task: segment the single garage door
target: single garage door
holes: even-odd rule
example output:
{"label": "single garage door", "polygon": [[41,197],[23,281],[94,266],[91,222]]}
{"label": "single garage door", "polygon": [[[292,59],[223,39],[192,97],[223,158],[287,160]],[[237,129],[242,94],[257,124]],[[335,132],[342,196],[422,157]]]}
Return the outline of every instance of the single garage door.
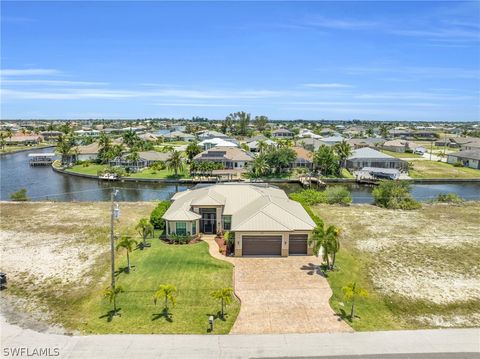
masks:
{"label": "single garage door", "polygon": [[289,235],[289,255],[306,255],[307,253],[307,241],[308,235],[306,234],[293,234]]}
{"label": "single garage door", "polygon": [[242,238],[242,255],[281,255],[282,236],[253,236],[243,235]]}

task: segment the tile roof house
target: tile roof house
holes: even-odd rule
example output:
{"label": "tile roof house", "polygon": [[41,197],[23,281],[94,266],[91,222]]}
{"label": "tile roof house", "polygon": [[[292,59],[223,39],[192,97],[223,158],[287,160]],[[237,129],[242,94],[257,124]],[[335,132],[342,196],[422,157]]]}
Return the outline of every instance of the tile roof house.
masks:
{"label": "tile roof house", "polygon": [[313,166],[313,152],[301,147],[292,147],[292,149],[295,153],[296,154],[296,158],[292,165],[293,168],[303,167],[306,168],[312,168]]}
{"label": "tile roof house", "polygon": [[242,149],[235,147],[223,147],[217,146],[202,152],[194,157],[193,161],[207,161],[219,163],[223,163],[224,169],[242,169],[246,167],[248,163],[253,161],[253,157],[246,152]]}
{"label": "tile roof house", "polygon": [[294,137],[294,133],[287,129],[282,128],[274,130],[271,132],[272,138],[283,139],[288,138],[292,138]]}
{"label": "tile roof house", "polygon": [[401,171],[406,171],[408,168],[408,163],[398,158],[396,158],[378,151],[367,147],[364,147],[353,151],[352,155],[347,158],[346,164],[346,168],[350,170],[360,170],[366,167],[383,168],[388,168],[397,169]]}
{"label": "tile roof house", "polygon": [[221,184],[202,186],[175,194],[172,198],[173,202],[162,218],[166,220],[166,236],[179,235],[195,236],[199,233],[216,233],[222,231],[231,231],[235,233],[235,256],[250,255],[270,255],[287,256],[293,254],[311,254],[311,249],[307,244],[308,235],[314,229],[315,224],[303,207],[297,202],[290,200],[284,191],[276,187],[265,184],[226,183]]}

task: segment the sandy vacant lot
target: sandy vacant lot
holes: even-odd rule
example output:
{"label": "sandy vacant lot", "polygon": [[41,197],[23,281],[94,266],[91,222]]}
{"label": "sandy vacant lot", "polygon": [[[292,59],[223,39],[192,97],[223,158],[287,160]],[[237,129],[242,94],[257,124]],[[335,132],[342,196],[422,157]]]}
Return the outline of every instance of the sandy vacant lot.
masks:
{"label": "sandy vacant lot", "polygon": [[[98,256],[109,251],[110,204],[102,202],[92,203],[48,203],[42,202],[22,203],[2,202],[0,206],[1,219],[0,228],[0,241],[1,267],[3,271],[8,273],[9,278],[28,277],[32,284],[48,281],[52,281],[65,283],[88,279],[85,275],[91,268]],[[131,231],[140,218],[149,215],[154,206],[154,203],[121,203],[121,218],[116,224],[116,234],[122,234]]]}
{"label": "sandy vacant lot", "polygon": [[358,256],[369,257],[369,274],[374,288],[386,297],[394,296],[408,303],[416,302],[441,308],[458,308],[462,314],[456,315],[451,313],[447,316],[437,315],[418,317],[420,321],[437,326],[480,325],[480,311],[465,313],[462,309],[462,303],[480,302],[480,202],[471,202],[460,205],[434,204],[424,204],[422,209],[413,211],[386,210],[370,205],[353,205],[349,207],[327,206],[316,206],[317,211],[326,222],[341,227],[343,231],[342,241],[343,246],[353,251]]}

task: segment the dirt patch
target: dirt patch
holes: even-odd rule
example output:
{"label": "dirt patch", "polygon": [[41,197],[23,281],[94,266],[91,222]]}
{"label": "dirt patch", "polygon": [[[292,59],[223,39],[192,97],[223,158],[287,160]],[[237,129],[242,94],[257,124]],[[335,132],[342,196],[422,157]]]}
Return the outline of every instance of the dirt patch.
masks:
{"label": "dirt patch", "polygon": [[478,218],[480,211],[480,202],[470,202],[461,205],[425,204],[421,209],[413,211],[387,210],[369,205],[353,205],[349,207],[323,206],[316,207],[320,215],[328,223],[332,223],[342,228],[343,232],[342,241],[343,245],[364,254],[370,258],[372,263],[368,270],[375,288],[385,296],[401,296],[412,301],[419,300],[443,305],[472,300],[480,300],[480,231],[480,222]]}

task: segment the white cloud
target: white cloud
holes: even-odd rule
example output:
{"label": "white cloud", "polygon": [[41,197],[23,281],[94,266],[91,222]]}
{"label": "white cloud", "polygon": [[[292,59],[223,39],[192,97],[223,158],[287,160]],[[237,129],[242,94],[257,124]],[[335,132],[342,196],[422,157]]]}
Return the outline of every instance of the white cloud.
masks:
{"label": "white cloud", "polygon": [[97,82],[75,81],[51,80],[36,80],[30,79],[26,80],[10,79],[2,79],[2,84],[25,85],[35,85],[58,86],[72,85],[83,86],[102,86],[109,84],[106,82]]}
{"label": "white cloud", "polygon": [[29,69],[1,69],[0,71],[0,75],[3,76],[20,76],[41,75],[55,75],[60,73],[61,72],[55,69],[47,69],[31,68]]}
{"label": "white cloud", "polygon": [[349,88],[353,87],[352,85],[337,83],[308,83],[301,85],[305,87],[316,88]]}

